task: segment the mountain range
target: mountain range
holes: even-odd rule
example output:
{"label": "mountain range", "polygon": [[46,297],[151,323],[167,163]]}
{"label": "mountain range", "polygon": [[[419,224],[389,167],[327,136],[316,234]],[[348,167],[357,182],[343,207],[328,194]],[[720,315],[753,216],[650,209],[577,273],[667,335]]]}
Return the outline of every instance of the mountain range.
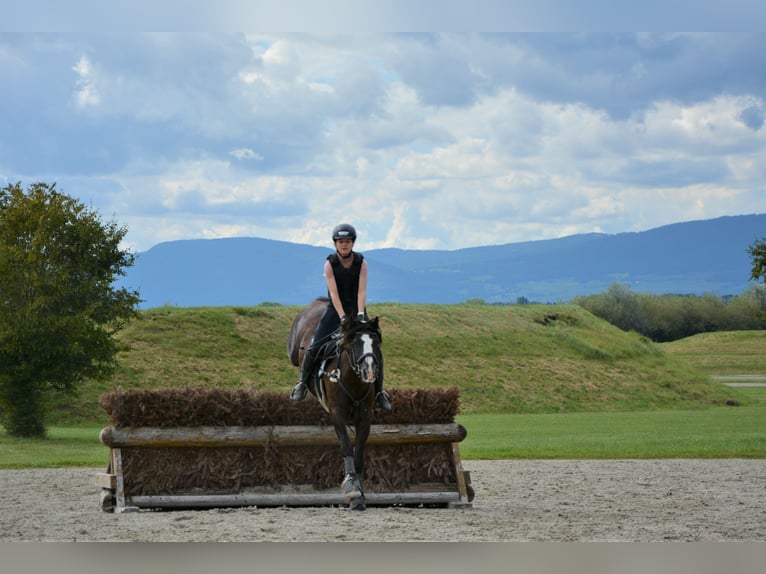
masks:
{"label": "mountain range", "polygon": [[[515,303],[521,300],[546,303],[571,301],[576,296],[603,292],[613,283],[623,283],[636,292],[652,293],[737,295],[748,288],[752,264],[746,248],[766,236],[766,214],[753,214],[671,224],[646,231],[614,234],[588,233],[553,239],[450,250],[410,250],[390,248],[363,251],[370,268],[368,303],[385,302],[451,304],[479,298],[488,303]],[[162,306],[246,306],[266,303],[300,306],[327,292],[321,270],[330,248],[257,238],[227,238],[204,240],[180,240],[161,243],[140,254],[116,285],[139,290],[143,309]]]}

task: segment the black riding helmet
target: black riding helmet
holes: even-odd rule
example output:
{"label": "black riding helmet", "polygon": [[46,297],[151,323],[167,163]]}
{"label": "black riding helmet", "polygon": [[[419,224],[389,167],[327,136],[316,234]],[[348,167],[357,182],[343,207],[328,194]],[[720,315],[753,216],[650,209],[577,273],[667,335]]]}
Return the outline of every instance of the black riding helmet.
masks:
{"label": "black riding helmet", "polygon": [[337,239],[349,238],[353,241],[355,241],[357,237],[356,231],[354,227],[349,224],[344,223],[336,226],[333,230],[332,235],[332,239],[334,243]]}

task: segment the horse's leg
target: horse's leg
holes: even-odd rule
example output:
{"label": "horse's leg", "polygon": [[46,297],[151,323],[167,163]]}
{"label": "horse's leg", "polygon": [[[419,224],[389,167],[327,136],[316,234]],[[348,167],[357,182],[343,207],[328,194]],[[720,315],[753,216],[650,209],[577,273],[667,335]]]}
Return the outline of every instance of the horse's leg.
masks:
{"label": "horse's leg", "polygon": [[341,448],[344,459],[344,466],[345,474],[342,486],[343,491],[348,499],[358,498],[362,496],[361,487],[356,475],[354,456],[354,449],[350,439],[345,421],[335,413],[333,419],[334,428],[341,444]]}
{"label": "horse's leg", "polygon": [[364,471],[366,443],[370,433],[370,421],[369,417],[363,417],[355,426],[356,434],[354,448],[354,467],[356,475],[356,481],[361,494],[359,497],[351,501],[351,510],[365,510],[365,500],[363,492]]}
{"label": "horse's leg", "polygon": [[371,427],[371,423],[369,417],[366,417],[356,425],[356,432],[354,450],[354,456],[355,470],[360,479],[363,480],[364,474],[365,455],[366,443],[369,437]]}

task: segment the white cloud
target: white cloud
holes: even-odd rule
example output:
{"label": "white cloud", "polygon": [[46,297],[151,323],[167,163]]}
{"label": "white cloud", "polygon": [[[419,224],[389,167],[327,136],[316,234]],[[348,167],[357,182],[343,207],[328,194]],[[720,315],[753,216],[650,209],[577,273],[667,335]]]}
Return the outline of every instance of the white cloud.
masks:
{"label": "white cloud", "polygon": [[95,83],[92,65],[88,57],[83,55],[72,69],[75,71],[78,76],[76,83],[77,87],[75,94],[75,100],[78,107],[85,108],[98,106],[101,102],[101,97]]}
{"label": "white cloud", "polygon": [[0,139],[0,174],[9,181],[51,179],[129,227],[129,241],[141,250],[166,239],[250,235],[325,245],[334,224],[346,219],[360,228],[360,247],[451,248],[548,238],[589,231],[616,232],[643,229],[677,221],[728,214],[765,212],[766,132],[764,122],[766,75],[757,73],[766,44],[762,35],[360,34],[142,34],[106,36],[47,35],[0,40],[0,63],[11,88],[0,95],[0,106],[14,110]]}
{"label": "white cloud", "polygon": [[251,160],[262,161],[264,158],[260,154],[249,148],[238,148],[231,151],[230,154],[234,157],[239,160]]}

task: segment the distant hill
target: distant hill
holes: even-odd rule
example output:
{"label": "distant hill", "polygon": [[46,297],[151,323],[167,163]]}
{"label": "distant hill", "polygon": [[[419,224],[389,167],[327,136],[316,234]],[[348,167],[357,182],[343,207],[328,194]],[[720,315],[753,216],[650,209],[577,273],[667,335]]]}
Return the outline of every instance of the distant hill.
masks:
{"label": "distant hill", "polygon": [[[673,224],[642,232],[614,234],[583,234],[555,239],[452,250],[420,250],[382,249],[362,251],[370,264],[369,302],[432,303],[440,305],[481,298],[488,303],[513,303],[522,297],[534,302],[566,302],[579,295],[604,292],[613,282],[624,283],[636,292],[735,295],[748,288],[751,263],[746,248],[766,235],[766,214],[725,217]],[[255,305],[268,302],[299,306],[326,292],[321,269],[331,249],[258,238],[230,238],[210,240],[183,240],[161,243],[142,253],[118,284],[140,290],[144,309],[166,305],[191,306]]]}

